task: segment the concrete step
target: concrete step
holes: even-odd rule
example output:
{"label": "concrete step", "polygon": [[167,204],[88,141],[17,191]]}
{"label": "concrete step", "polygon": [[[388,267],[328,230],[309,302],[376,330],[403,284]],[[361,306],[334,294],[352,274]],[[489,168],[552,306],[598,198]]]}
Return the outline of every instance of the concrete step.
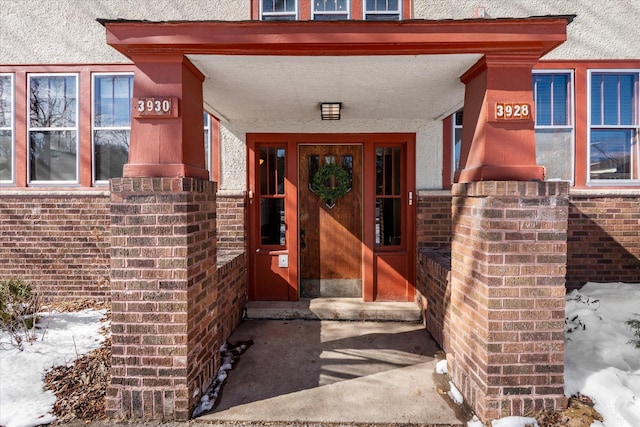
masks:
{"label": "concrete step", "polygon": [[364,302],[359,298],[316,298],[312,299],[302,299],[296,302],[276,301],[251,301],[246,304],[246,315],[248,319],[267,319],[290,320],[296,319],[309,320],[390,321],[417,322],[421,320],[421,310],[418,304],[414,302]]}

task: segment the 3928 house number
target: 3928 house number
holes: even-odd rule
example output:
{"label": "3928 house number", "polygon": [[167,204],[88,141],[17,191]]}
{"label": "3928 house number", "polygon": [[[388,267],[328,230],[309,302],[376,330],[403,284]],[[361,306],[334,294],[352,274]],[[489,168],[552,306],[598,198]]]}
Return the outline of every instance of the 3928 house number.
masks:
{"label": "3928 house number", "polygon": [[528,120],[532,118],[532,113],[530,104],[526,103],[496,103],[495,112],[495,120]]}
{"label": "3928 house number", "polygon": [[168,97],[164,98],[157,98],[133,98],[133,117],[145,117],[149,118],[158,117],[178,117],[178,102],[177,98]]}

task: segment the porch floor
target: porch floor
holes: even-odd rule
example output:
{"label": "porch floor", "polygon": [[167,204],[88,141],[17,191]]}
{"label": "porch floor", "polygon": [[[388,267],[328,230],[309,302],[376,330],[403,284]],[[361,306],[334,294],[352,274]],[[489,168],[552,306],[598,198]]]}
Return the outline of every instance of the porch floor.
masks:
{"label": "porch floor", "polygon": [[278,301],[252,301],[247,303],[246,308],[247,319],[267,319],[290,320],[294,319],[309,320],[389,321],[412,322],[417,322],[421,320],[421,310],[417,302],[364,302],[359,298],[316,298],[312,299],[302,299],[296,302]]}
{"label": "porch floor", "polygon": [[217,405],[212,412],[192,421],[198,425],[235,426],[364,426],[381,425],[460,426],[464,424],[456,415],[459,405],[450,404],[440,393],[448,388],[447,382],[435,373],[435,364],[443,356],[435,342],[421,323],[395,322],[272,320],[245,320],[228,340],[234,344],[249,340],[253,342],[234,364],[234,368],[229,372]]}

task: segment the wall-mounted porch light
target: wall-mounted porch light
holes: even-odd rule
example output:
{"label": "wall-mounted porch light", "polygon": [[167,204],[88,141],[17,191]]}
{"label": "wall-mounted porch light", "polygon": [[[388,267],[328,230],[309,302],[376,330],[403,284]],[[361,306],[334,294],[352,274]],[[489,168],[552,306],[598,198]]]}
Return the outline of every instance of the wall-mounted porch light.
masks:
{"label": "wall-mounted porch light", "polygon": [[321,116],[322,120],[340,120],[341,116],[341,108],[342,102],[322,102],[321,105]]}

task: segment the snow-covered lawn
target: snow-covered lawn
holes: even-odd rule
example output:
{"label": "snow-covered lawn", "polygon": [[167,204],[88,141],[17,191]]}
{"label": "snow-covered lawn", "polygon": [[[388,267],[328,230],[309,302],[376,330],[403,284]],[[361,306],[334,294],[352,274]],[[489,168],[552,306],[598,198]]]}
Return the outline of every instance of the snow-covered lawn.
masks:
{"label": "snow-covered lawn", "polygon": [[[596,409],[603,417],[604,423],[595,422],[594,427],[640,427],[640,350],[629,343],[635,336],[625,322],[640,312],[640,284],[590,284],[567,295],[566,317],[565,392],[568,397],[579,392],[592,398]],[[103,337],[99,332],[104,311],[85,310],[77,313],[48,313],[42,319],[40,324],[47,329],[44,338],[26,346],[23,352],[5,345],[0,350],[0,425],[8,427],[32,426],[51,422],[56,418],[49,413],[56,398],[51,392],[43,391],[43,378],[45,371],[56,365],[71,364],[75,358],[100,346]],[[533,420],[529,418],[509,417],[492,422],[494,427],[522,427]],[[7,336],[0,331],[0,342],[7,342]],[[478,426],[482,424],[470,422],[469,426]],[[438,370],[447,369],[439,364]]]}
{"label": "snow-covered lawn", "polygon": [[70,365],[80,356],[100,347],[105,337],[98,332],[104,324],[100,321],[106,314],[105,310],[85,310],[71,313],[42,313],[39,323],[38,341],[24,344],[24,352],[8,344],[10,339],[6,332],[0,330],[0,426],[11,427],[25,427],[50,423],[57,419],[50,412],[56,400],[54,392],[44,390],[43,376],[53,366]]}

